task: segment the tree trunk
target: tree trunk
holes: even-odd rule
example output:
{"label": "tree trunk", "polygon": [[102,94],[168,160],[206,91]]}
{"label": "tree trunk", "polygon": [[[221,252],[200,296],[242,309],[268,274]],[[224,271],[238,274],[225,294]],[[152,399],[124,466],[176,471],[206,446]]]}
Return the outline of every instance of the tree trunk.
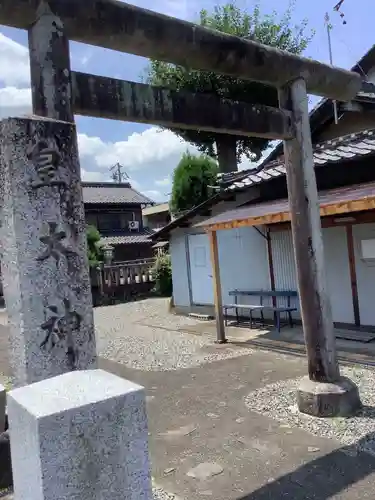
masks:
{"label": "tree trunk", "polygon": [[236,151],[237,142],[236,137],[232,135],[227,135],[221,134],[216,137],[217,156],[219,164],[219,171],[222,173],[226,173],[236,171],[238,170],[237,159],[237,149]]}

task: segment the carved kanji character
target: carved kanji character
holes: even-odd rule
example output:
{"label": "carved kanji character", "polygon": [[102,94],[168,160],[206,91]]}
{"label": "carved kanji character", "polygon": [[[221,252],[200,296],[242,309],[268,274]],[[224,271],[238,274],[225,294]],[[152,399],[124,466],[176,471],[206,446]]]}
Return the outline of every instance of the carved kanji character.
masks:
{"label": "carved kanji character", "polygon": [[70,254],[74,254],[74,252],[65,247],[62,242],[66,237],[65,231],[57,231],[57,224],[54,222],[48,222],[48,226],[49,234],[39,238],[42,243],[48,247],[43,252],[38,258],[37,256],[37,261],[42,262],[50,257],[53,257],[58,265],[61,255],[67,256]]}

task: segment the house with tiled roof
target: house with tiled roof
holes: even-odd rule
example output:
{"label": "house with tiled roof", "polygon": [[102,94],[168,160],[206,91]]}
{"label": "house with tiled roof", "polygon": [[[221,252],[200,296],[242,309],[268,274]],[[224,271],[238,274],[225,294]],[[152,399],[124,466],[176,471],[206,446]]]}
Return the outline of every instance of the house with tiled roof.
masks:
{"label": "house with tiled roof", "polygon": [[143,226],[142,211],[145,207],[154,205],[153,201],[133,188],[130,183],[98,182],[83,182],[82,187],[86,221],[87,225],[93,225],[98,229],[102,237],[100,244],[113,247],[113,261],[123,261],[147,258],[153,256],[153,243],[150,238],[151,231]]}
{"label": "house with tiled roof", "polygon": [[[196,312],[210,314],[214,313],[214,286],[208,232],[216,231],[222,301],[224,305],[233,303],[233,290],[297,290],[297,286],[283,150],[281,143],[257,168],[219,175],[216,194],[208,200],[176,219],[152,236],[154,240],[168,240],[172,263],[173,297],[176,310],[183,313]],[[336,124],[332,102],[324,99],[309,113],[314,153],[314,166],[318,190],[325,257],[327,285],[335,324],[342,327],[375,329],[375,309],[372,302],[375,292],[375,95],[371,92],[361,92],[351,103],[337,103],[338,119]],[[375,45],[353,69],[367,74],[369,81],[375,83]],[[296,301],[295,319],[300,320],[298,299]]]}

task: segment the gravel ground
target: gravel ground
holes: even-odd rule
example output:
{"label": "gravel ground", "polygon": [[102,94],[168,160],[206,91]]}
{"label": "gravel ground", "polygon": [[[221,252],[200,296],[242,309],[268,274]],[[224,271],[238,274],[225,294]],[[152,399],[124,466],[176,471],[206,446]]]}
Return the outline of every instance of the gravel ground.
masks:
{"label": "gravel ground", "polygon": [[161,488],[159,487],[153,486],[153,492],[154,500],[182,500],[173,494],[167,492]]}
{"label": "gravel ground", "polygon": [[139,370],[150,371],[167,371],[193,367],[206,363],[254,353],[253,349],[230,345],[220,346],[213,344],[213,339],[206,335],[201,336],[183,331],[184,327],[197,325],[198,321],[191,318],[173,315],[168,312],[167,303],[164,299],[150,299],[142,301],[94,309],[95,323],[98,351],[101,356]]}
{"label": "gravel ground", "polygon": [[363,407],[355,416],[344,418],[320,419],[303,414],[298,411],[295,393],[301,379],[290,379],[271,384],[252,392],[245,398],[245,404],[250,410],[269,417],[281,422],[286,426],[299,427],[317,436],[336,439],[345,445],[353,445],[353,449],[359,449],[375,455],[375,373],[372,368],[342,367],[341,373],[355,382],[358,386]]}

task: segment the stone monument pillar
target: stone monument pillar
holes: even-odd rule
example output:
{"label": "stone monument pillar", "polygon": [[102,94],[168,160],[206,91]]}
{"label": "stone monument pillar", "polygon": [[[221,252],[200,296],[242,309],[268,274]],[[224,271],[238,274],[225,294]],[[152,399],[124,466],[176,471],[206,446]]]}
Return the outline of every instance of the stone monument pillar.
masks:
{"label": "stone monument pillar", "polygon": [[80,182],[80,173],[75,125],[57,120],[38,118],[12,118],[2,121],[1,148],[1,174],[3,223],[2,234],[3,255],[2,266],[5,299],[9,318],[11,363],[16,386],[26,385],[73,370],[96,368],[96,350],[93,319],[91,289],[88,268],[84,211]]}

